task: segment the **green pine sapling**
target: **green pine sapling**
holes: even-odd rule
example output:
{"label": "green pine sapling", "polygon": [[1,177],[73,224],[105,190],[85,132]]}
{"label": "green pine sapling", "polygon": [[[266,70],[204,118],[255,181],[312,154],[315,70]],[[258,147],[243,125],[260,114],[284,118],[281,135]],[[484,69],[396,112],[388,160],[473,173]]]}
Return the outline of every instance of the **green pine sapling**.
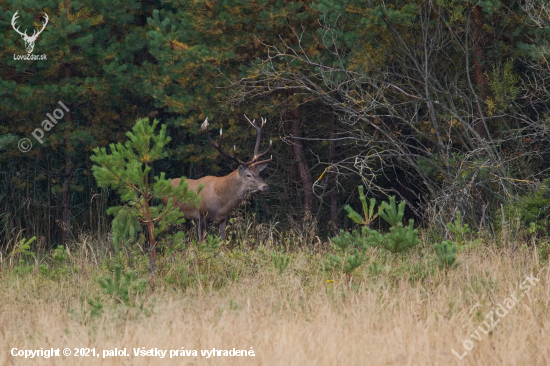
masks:
{"label": "green pine sapling", "polygon": [[[115,216],[113,223],[113,239],[117,241],[125,240],[130,237],[144,225],[150,242],[150,258],[149,271],[151,287],[154,288],[154,274],[156,259],[157,236],[161,232],[167,230],[169,226],[185,222],[182,214],[175,203],[183,203],[198,206],[201,200],[193,191],[189,190],[183,176],[176,187],[172,186],[171,180],[165,178],[164,172],[150,180],[151,163],[168,156],[165,147],[171,139],[166,134],[166,126],[162,125],[159,133],[155,135],[155,130],[159,122],[155,119],[151,125],[146,117],[138,120],[132,130],[126,134],[129,140],[124,143],[110,144],[110,153],[104,148],[95,148],[91,159],[95,164],[92,169],[99,187],[108,187],[120,194],[123,206],[110,207],[107,212]],[[170,197],[166,206],[160,203],[161,197]],[[156,205],[153,200],[158,201]]]}
{"label": "green pine sapling", "polygon": [[[378,213],[374,212],[376,201],[373,197],[368,204],[363,192],[363,186],[358,187],[363,210],[363,217],[348,205],[344,207],[351,219],[356,223],[362,225],[360,232],[355,229],[351,234],[340,230],[340,235],[331,239],[333,244],[336,254],[327,253],[327,260],[323,266],[327,269],[340,269],[346,274],[349,280],[352,272],[363,264],[368,258],[367,247],[372,246],[381,246],[395,254],[409,249],[419,244],[418,229],[414,229],[414,219],[409,219],[409,225],[404,227],[402,221],[404,216],[405,204],[404,200],[396,206],[395,196],[389,196],[389,202],[384,202],[379,206]],[[383,234],[368,227],[378,215],[391,225],[390,232]]]}
{"label": "green pine sapling", "polygon": [[468,224],[462,224],[461,219],[461,213],[460,211],[456,211],[456,215],[455,222],[449,222],[446,226],[451,232],[454,235],[455,239],[455,243],[458,245],[463,245],[465,242],[464,236],[471,231]]}
{"label": "green pine sapling", "polygon": [[361,234],[356,230],[351,234],[340,229],[340,235],[336,237],[332,238],[333,246],[336,252],[336,254],[327,253],[327,260],[324,265],[325,269],[331,270],[333,269],[340,270],[345,273],[349,281],[351,277],[351,273],[357,268],[361,266],[368,258],[367,250],[368,245],[365,239],[365,232],[366,226],[364,226]]}
{"label": "green pine sapling", "polygon": [[436,255],[437,262],[440,270],[454,267],[456,265],[457,245],[453,242],[449,240],[446,240],[441,243],[434,244],[434,248]]}
{"label": "green pine sapling", "polygon": [[[389,202],[382,202],[378,209],[378,213],[375,214],[374,210],[376,202],[374,198],[370,198],[370,206],[367,202],[363,192],[363,186],[358,187],[364,215],[362,216],[354,210],[348,205],[344,207],[350,217],[355,223],[363,225],[361,233],[365,241],[372,246],[381,246],[394,253],[405,251],[419,244],[418,230],[414,228],[414,220],[410,218],[408,226],[403,226],[404,211],[406,204],[404,200],[397,205],[395,196],[389,196]],[[378,215],[390,225],[390,233],[383,234],[368,227]]]}
{"label": "green pine sapling", "polygon": [[272,259],[274,267],[274,268],[278,270],[279,274],[282,274],[289,265],[290,263],[290,256],[283,253],[272,252]]}
{"label": "green pine sapling", "polygon": [[[36,236],[34,236],[28,240],[24,238],[15,245],[13,249],[9,255],[10,261],[16,256],[19,255],[31,257],[35,257],[34,258],[37,264],[38,262],[34,252],[30,249],[30,244],[36,240]],[[19,265],[14,268],[14,272],[19,275],[28,274],[32,272],[34,268],[34,266],[26,264],[26,260],[21,258],[19,261]]]}
{"label": "green pine sapling", "polygon": [[369,226],[372,222],[379,215],[374,213],[374,209],[376,204],[376,199],[371,197],[370,202],[370,207],[366,200],[363,190],[363,185],[358,187],[360,199],[363,209],[364,217],[363,217],[353,209],[350,205],[346,205],[344,208],[348,213],[348,217],[354,221],[355,223],[360,224],[365,226]]}
{"label": "green pine sapling", "polygon": [[450,221],[446,226],[451,233],[458,250],[470,249],[482,242],[481,238],[476,239],[468,244],[466,244],[466,234],[470,233],[471,231],[468,224],[462,224],[460,211],[456,211],[456,215],[454,223]]}
{"label": "green pine sapling", "polygon": [[380,205],[379,209],[379,213],[380,217],[386,221],[386,222],[392,226],[397,226],[397,224],[402,222],[404,215],[405,201],[401,201],[397,207],[395,202],[396,196],[389,196],[389,202],[384,202]]}
{"label": "green pine sapling", "polygon": [[9,255],[10,258],[12,258],[19,254],[21,254],[29,256],[35,256],[35,254],[30,248],[30,244],[36,240],[36,236],[33,236],[33,237],[27,240],[28,239],[23,238],[20,242],[15,245],[13,249]]}
{"label": "green pine sapling", "polygon": [[410,218],[408,226],[403,226],[402,219],[403,221],[405,206],[405,201],[401,201],[397,206],[395,200],[395,196],[389,196],[389,202],[383,202],[379,208],[379,216],[391,225],[389,233],[384,234],[379,243],[381,246],[395,254],[405,251],[419,244],[418,229],[414,229],[414,220]]}
{"label": "green pine sapling", "polygon": [[110,296],[118,302],[129,307],[134,305],[131,298],[132,291],[136,296],[141,292],[145,291],[147,280],[138,280],[134,272],[128,272],[122,273],[122,269],[120,265],[116,265],[114,269],[114,277],[99,278],[98,281],[99,284],[106,294]]}

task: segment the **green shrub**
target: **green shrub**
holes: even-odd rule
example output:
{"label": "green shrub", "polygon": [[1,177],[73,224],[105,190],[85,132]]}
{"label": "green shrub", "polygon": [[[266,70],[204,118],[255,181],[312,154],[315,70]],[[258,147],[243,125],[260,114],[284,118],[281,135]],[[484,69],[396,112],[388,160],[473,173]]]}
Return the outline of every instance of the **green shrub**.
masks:
{"label": "green shrub", "polygon": [[540,244],[539,249],[539,254],[540,260],[544,263],[548,262],[550,258],[550,243],[543,243],[545,244]]}
{"label": "green shrub", "polygon": [[363,185],[358,187],[359,192],[360,200],[362,204],[364,216],[363,217],[350,207],[352,206],[347,205],[343,208],[348,212],[348,217],[357,224],[360,224],[364,226],[369,226],[372,221],[378,216],[378,213],[374,213],[374,209],[376,204],[376,199],[371,197],[370,202],[370,207],[367,202],[363,190]]}
{"label": "green shrub", "polygon": [[[101,277],[97,280],[104,293],[117,302],[119,302],[129,307],[135,305],[135,300],[140,294],[144,293],[147,285],[147,280],[143,279],[137,279],[135,272],[129,271],[122,273],[122,267],[117,265],[114,270],[114,276]],[[131,295],[135,295],[132,298]]]}
{"label": "green shrub", "polygon": [[[389,202],[382,202],[378,209],[378,214],[374,213],[376,202],[373,197],[370,201],[370,206],[367,202],[363,192],[363,186],[358,188],[363,210],[363,217],[348,205],[345,208],[349,216],[354,222],[362,225],[360,232],[355,230],[350,234],[341,230],[339,236],[332,238],[333,246],[337,254],[328,253],[324,268],[341,270],[349,277],[352,271],[359,267],[368,259],[367,248],[371,246],[379,246],[395,254],[406,251],[420,243],[418,236],[418,230],[414,228],[414,220],[410,218],[408,226],[403,226],[402,220],[404,216],[405,202],[403,201],[396,205],[395,196],[389,196]],[[372,230],[368,226],[378,215],[390,225],[390,231],[384,234],[376,230]]]}
{"label": "green shrub", "polygon": [[78,266],[71,266],[69,258],[69,254],[66,248],[62,245],[58,245],[56,249],[52,252],[50,256],[46,258],[46,263],[39,264],[39,270],[41,274],[53,280],[57,280],[61,278],[65,277],[74,273],[78,273]]}
{"label": "green shrub", "polygon": [[[529,234],[534,235],[539,238],[549,235],[550,225],[550,179],[545,179],[535,192],[521,196],[518,200],[509,203],[503,206],[504,216],[504,222],[509,223],[506,228],[511,235],[522,235]],[[502,215],[499,211],[498,218],[494,221],[495,229],[502,230],[502,224],[503,220]]]}
{"label": "green shrub", "polygon": [[389,202],[383,202],[379,208],[379,216],[391,225],[389,233],[384,234],[383,236],[376,232],[376,233],[369,229],[369,236],[372,237],[373,241],[387,250],[395,254],[406,251],[420,243],[420,239],[418,237],[418,229],[414,229],[414,220],[410,218],[408,226],[403,226],[402,220],[404,216],[405,202],[403,201],[396,205],[395,196],[389,196]]}
{"label": "green shrub", "polygon": [[13,249],[9,255],[9,258],[21,257],[22,256],[26,258],[20,258],[18,265],[13,268],[13,273],[19,276],[24,276],[32,273],[35,267],[34,264],[29,264],[27,258],[31,257],[35,258],[35,254],[30,248],[31,243],[36,240],[35,236],[28,240],[24,238],[15,245]]}
{"label": "green shrub", "polygon": [[416,246],[420,243],[420,239],[418,237],[418,229],[413,229],[414,220],[410,218],[408,226],[404,227],[402,223],[400,222],[390,228],[389,232],[383,235],[375,231],[369,237],[369,241],[382,247],[395,254],[404,252]]}
{"label": "green shrub", "polygon": [[34,236],[28,240],[24,238],[18,243],[15,246],[12,251],[8,256],[12,258],[18,255],[30,256],[34,257],[35,253],[34,252],[30,250],[30,244],[36,240],[36,236]]}
{"label": "green shrub", "polygon": [[282,274],[290,264],[290,256],[287,255],[283,253],[279,254],[280,253],[273,252],[272,255],[272,260],[274,268],[274,269],[278,270],[279,274]]}
{"label": "green shrub", "polygon": [[465,242],[465,235],[471,232],[468,224],[462,224],[461,219],[461,211],[456,211],[455,223],[451,222],[446,225],[446,226],[454,236],[454,242],[458,245],[463,245]]}
{"label": "green shrub", "polygon": [[456,266],[457,247],[456,243],[449,240],[446,240],[441,243],[437,243],[433,245],[435,252],[436,260],[440,270],[452,268],[452,267]]}
{"label": "green shrub", "polygon": [[402,200],[397,206],[395,201],[397,197],[393,196],[389,196],[389,202],[382,202],[379,208],[379,213],[380,217],[386,221],[386,222],[392,226],[396,226],[398,224],[402,222],[404,215],[404,211],[406,203]]}
{"label": "green shrub", "polygon": [[368,246],[366,238],[364,234],[366,227],[365,225],[361,234],[355,230],[351,234],[340,229],[340,235],[336,237],[332,238],[333,245],[332,246],[336,253],[336,254],[327,253],[327,259],[324,264],[325,270],[334,270],[341,271],[346,274],[349,278],[354,270],[359,267],[368,259],[368,255],[366,252]]}
{"label": "green shrub", "polygon": [[[345,208],[350,218],[356,223],[363,225],[361,234],[354,232],[353,236],[365,242],[369,246],[381,246],[393,253],[397,253],[405,251],[419,244],[418,230],[413,228],[414,224],[414,220],[410,218],[408,226],[403,226],[402,222],[406,203],[403,201],[397,205],[395,196],[389,196],[389,202],[382,202],[378,209],[378,213],[374,215],[374,209],[376,202],[373,197],[370,201],[370,206],[366,201],[363,191],[363,187],[359,186],[358,188],[363,210],[363,217],[348,205]],[[390,231],[383,235],[377,231],[369,229],[368,226],[378,215],[390,225]]]}
{"label": "green shrub", "polygon": [[24,259],[20,259],[18,265],[13,269],[13,273],[18,276],[23,276],[28,275],[33,272],[33,271],[35,267],[34,265],[29,265]]}

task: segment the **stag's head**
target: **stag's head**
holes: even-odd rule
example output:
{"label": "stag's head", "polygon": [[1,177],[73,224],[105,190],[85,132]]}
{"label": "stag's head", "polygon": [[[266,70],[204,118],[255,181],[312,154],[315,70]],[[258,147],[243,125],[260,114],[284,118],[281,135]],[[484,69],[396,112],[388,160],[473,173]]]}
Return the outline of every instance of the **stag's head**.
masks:
{"label": "stag's head", "polygon": [[248,166],[244,165],[239,165],[238,172],[239,178],[242,183],[243,191],[247,193],[253,193],[259,191],[266,191],[270,188],[260,176],[260,172],[266,168],[268,164],[267,162],[263,163],[259,162],[262,164],[253,164]]}
{"label": "stag's head", "polygon": [[42,27],[39,31],[35,30],[31,36],[26,35],[26,29],[23,33],[19,31],[19,27],[15,24],[18,17],[17,10],[12,17],[12,26],[15,31],[20,34],[25,43],[25,47],[28,53],[32,53],[36,40],[45,28],[47,24],[49,19],[47,14],[44,15],[45,20]]}
{"label": "stag's head", "polygon": [[243,162],[234,155],[228,153],[221,148],[221,141],[223,133],[222,129],[220,129],[220,136],[217,145],[211,138],[207,130],[208,125],[208,119],[206,118],[201,127],[209,142],[213,146],[223,155],[239,163],[238,174],[239,180],[241,181],[242,192],[251,193],[259,191],[266,191],[270,188],[260,176],[260,173],[265,169],[272,158],[265,160],[257,161],[270,150],[272,143],[271,139],[269,146],[264,152],[259,154],[258,152],[260,145],[262,129],[266,122],[266,119],[262,118],[262,123],[260,127],[256,125],[255,120],[251,121],[245,116],[245,117],[249,123],[253,126],[257,133],[254,154],[252,160],[248,162]]}

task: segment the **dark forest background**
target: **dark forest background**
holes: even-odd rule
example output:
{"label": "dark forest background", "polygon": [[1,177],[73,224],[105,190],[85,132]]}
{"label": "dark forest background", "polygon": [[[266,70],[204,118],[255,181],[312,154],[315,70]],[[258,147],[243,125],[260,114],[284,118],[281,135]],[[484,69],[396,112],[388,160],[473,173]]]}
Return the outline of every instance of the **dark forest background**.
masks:
{"label": "dark forest background", "polygon": [[[256,135],[243,116],[268,118],[263,140],[273,139],[273,161],[263,175],[271,191],[255,195],[241,214],[254,215],[257,222],[277,222],[280,229],[305,230],[315,222],[322,237],[351,225],[342,209],[345,204],[360,207],[356,186],[364,184],[367,196],[385,200],[392,194],[407,202],[407,215],[420,225],[445,234],[445,226],[459,211],[472,228],[494,233],[502,222],[511,220],[511,206],[525,209],[517,215],[518,225],[536,221],[546,231],[548,200],[545,181],[550,167],[550,63],[550,7],[545,0],[364,0],[274,1],[84,0],[78,1],[0,0],[0,249],[20,235],[38,237],[48,247],[77,238],[80,233],[103,236],[111,229],[106,208],[116,203],[116,193],[98,188],[91,172],[91,149],[125,139],[125,134],[140,117],[156,118],[167,125],[171,138],[170,157],[155,165],[153,173],[165,172],[167,177],[225,175],[237,167],[211,147],[200,132],[200,124],[208,116],[213,132],[223,126],[226,150],[235,145],[238,156],[248,160]],[[33,53],[47,55],[47,61],[14,60],[14,55],[26,54],[23,41],[10,25],[17,10],[19,30],[40,30],[46,13],[50,20],[36,42]],[[38,143],[30,134],[59,106],[59,100],[71,110]],[[34,145],[28,153],[20,152],[18,141],[28,137]]]}

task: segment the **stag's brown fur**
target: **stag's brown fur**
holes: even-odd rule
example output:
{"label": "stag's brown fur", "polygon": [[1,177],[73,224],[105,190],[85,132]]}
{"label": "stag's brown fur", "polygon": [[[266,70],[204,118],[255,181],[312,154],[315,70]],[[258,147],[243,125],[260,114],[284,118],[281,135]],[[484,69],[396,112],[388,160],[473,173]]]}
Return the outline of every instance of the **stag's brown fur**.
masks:
{"label": "stag's brown fur", "polygon": [[[267,166],[267,162],[255,165],[253,164],[249,166],[240,165],[238,169],[223,177],[207,176],[196,180],[192,179],[186,179],[190,190],[197,192],[199,185],[203,185],[202,190],[198,194],[201,198],[201,204],[199,209],[190,205],[178,204],[180,211],[184,213],[185,218],[189,220],[195,220],[199,229],[199,240],[202,241],[203,233],[206,228],[207,224],[215,222],[219,223],[220,235],[222,239],[226,240],[225,230],[231,211],[240,205],[249,194],[259,191],[264,191],[268,190],[268,186],[260,176],[259,173]],[[172,179],[172,185],[177,188],[181,178]],[[168,198],[163,198],[163,204],[167,204]]]}

